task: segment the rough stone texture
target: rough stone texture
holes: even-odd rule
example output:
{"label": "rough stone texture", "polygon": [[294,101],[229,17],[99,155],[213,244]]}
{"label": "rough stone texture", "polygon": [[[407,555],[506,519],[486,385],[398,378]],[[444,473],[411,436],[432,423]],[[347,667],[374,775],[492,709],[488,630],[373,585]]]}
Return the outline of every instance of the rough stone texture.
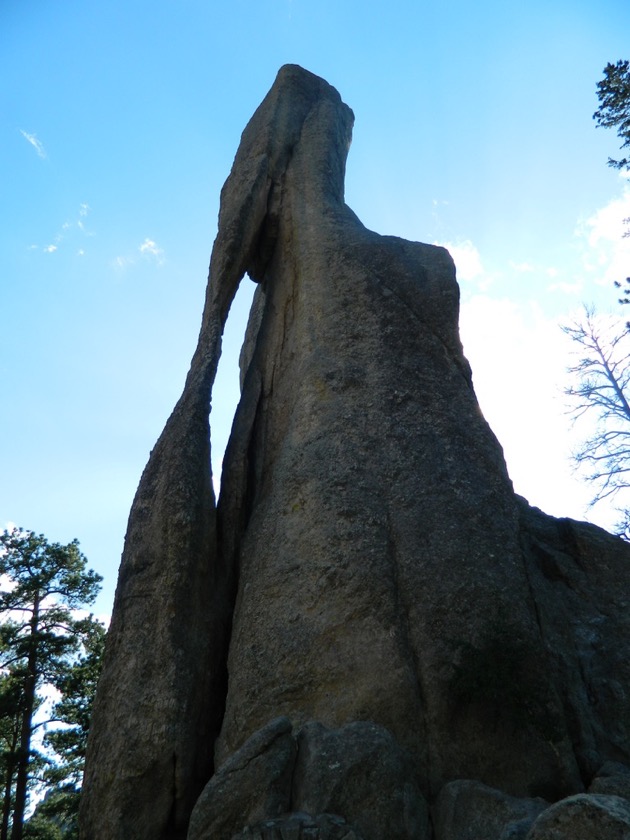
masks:
{"label": "rough stone texture", "polygon": [[499,840],[525,840],[532,824],[530,819],[521,819],[507,824],[499,836]]}
{"label": "rough stone texture", "polygon": [[551,667],[550,676],[558,687],[563,699],[565,721],[571,737],[582,778],[588,783],[605,760],[628,762],[630,731],[630,574],[629,545],[596,527],[566,519],[555,519],[521,501],[521,521],[524,554],[541,632]]}
{"label": "rough stone texture", "polygon": [[231,840],[364,840],[359,833],[343,819],[335,815],[325,814],[314,817],[306,814],[295,813],[290,815],[272,820],[266,820],[256,825],[246,827],[243,831],[234,836]]}
{"label": "rough stone texture", "polygon": [[630,776],[630,767],[619,762],[613,761],[606,761],[599,769],[596,774],[596,778],[603,778],[613,776]]}
{"label": "rough stone texture", "polygon": [[588,789],[588,793],[620,796],[630,802],[630,769],[624,765],[614,762],[607,762],[600,769]]}
{"label": "rough stone texture", "polygon": [[458,780],[447,784],[440,792],[433,809],[433,820],[435,840],[505,840],[524,837],[536,818],[550,804],[541,799],[516,798],[472,780]]}
{"label": "rough stone texture", "polygon": [[341,814],[358,829],[365,840],[382,840],[385,836],[391,840],[423,840],[430,836],[428,808],[415,779],[417,774],[413,764],[387,730],[372,723],[364,722],[351,723],[337,730],[330,730],[315,722],[304,725],[298,736],[298,755],[293,784],[293,808],[313,814],[328,813]]}
{"label": "rough stone texture", "polygon": [[585,794],[580,794],[563,799],[543,812],[536,821],[527,836],[527,840],[630,840],[630,804],[621,797]]}
{"label": "rough stone texture", "polygon": [[[356,722],[334,731],[314,722],[307,724],[293,740],[289,718],[278,718],[259,730],[221,765],[205,787],[192,813],[187,840],[230,840],[240,830],[243,837],[252,836],[246,831],[258,831],[269,837],[290,834],[298,825],[306,838],[314,828],[309,820],[319,819],[317,837],[329,837],[324,830],[333,832],[330,837],[344,837],[351,829],[364,840],[428,840],[430,833],[427,805],[414,779],[416,771],[410,759],[385,728],[366,722]],[[329,826],[323,815],[335,815]]]}
{"label": "rough stone texture", "polygon": [[[500,446],[480,412],[458,335],[458,290],[453,262],[445,249],[371,233],[342,200],[353,114],[328,83],[295,66],[286,66],[248,125],[224,189],[199,342],[182,395],[145,469],[131,512],[108,645],[90,736],[81,819],[83,840],[164,840],[183,837],[193,804],[215,767],[224,763],[272,719],[285,714],[296,729],[314,720],[333,730],[361,720],[383,726],[412,760],[416,779],[429,800],[453,779],[475,779],[519,797],[540,796],[552,800],[582,791],[605,760],[630,762],[630,611],[628,602],[629,546],[594,527],[547,516],[514,495]],[[242,394],[224,463],[220,502],[216,515],[211,481],[208,412],[224,322],[238,283],[246,273],[259,284],[242,354]]]}
{"label": "rough stone texture", "polygon": [[228,840],[245,826],[269,818],[276,817],[290,810],[292,778],[296,756],[296,744],[291,734],[291,722],[286,718],[280,718],[271,722],[253,736],[217,770],[202,792],[191,816],[188,840]]}

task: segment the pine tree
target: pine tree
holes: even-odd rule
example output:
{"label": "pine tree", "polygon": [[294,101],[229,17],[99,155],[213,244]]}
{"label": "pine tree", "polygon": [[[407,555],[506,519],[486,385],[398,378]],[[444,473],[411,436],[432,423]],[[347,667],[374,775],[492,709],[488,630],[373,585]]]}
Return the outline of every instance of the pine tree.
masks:
{"label": "pine tree", "polygon": [[[598,127],[615,128],[620,139],[622,149],[630,147],[630,62],[626,60],[619,60],[616,64],[608,63],[604,70],[604,77],[597,85],[597,89],[600,106],[593,115]],[[626,157],[617,160],[609,158],[608,164],[617,169],[630,169],[630,159]]]}
{"label": "pine tree", "polygon": [[101,577],[86,567],[86,559],[81,553],[76,539],[67,545],[49,542],[42,536],[19,528],[0,535],[0,621],[0,671],[5,682],[2,697],[8,704],[2,724],[6,726],[5,742],[8,746],[3,764],[4,786],[2,840],[8,840],[9,822],[11,826],[10,840],[22,840],[29,791],[33,778],[34,762],[39,755],[32,747],[32,738],[36,728],[35,713],[41,699],[38,694],[44,686],[56,687],[63,684],[92,628],[93,619],[77,618],[77,611],[93,603],[99,590]]}

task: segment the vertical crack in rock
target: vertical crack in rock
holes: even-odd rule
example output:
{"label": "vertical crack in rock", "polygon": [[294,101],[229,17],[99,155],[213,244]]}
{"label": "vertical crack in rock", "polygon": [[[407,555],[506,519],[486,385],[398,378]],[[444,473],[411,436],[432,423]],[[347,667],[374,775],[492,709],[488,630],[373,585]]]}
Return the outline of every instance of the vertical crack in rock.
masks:
{"label": "vertical crack in rock", "polygon": [[394,621],[389,632],[395,636],[399,634],[400,639],[399,643],[404,652],[404,658],[408,663],[410,675],[415,684],[417,695],[417,708],[416,712],[420,731],[419,743],[424,751],[419,757],[419,762],[423,769],[423,777],[428,785],[433,776],[431,750],[435,745],[430,738],[425,715],[426,711],[426,687],[424,683],[426,676],[423,671],[419,653],[413,642],[413,633],[410,624],[410,614],[407,598],[408,594],[402,585],[396,546],[397,541],[389,515],[387,515],[387,536],[390,570],[392,581],[392,590],[394,594]]}
{"label": "vertical crack in rock", "polygon": [[[297,66],[285,66],[244,131],[231,173],[224,186],[200,336],[181,397],[148,460],[131,511],[104,664],[90,733],[81,816],[82,840],[174,840],[185,837],[191,810],[202,788],[211,812],[239,831],[247,787],[223,794],[220,768],[282,715],[293,726],[382,732],[409,757],[416,782],[433,796],[451,779],[475,779],[516,796],[578,794],[604,760],[629,761],[630,691],[629,547],[590,525],[556,522],[515,497],[499,444],[479,410],[458,333],[459,294],[453,262],[446,249],[369,232],[344,202],[344,174],[354,115],[329,84]],[[241,355],[242,391],[226,453],[218,511],[212,490],[208,414],[224,324],[239,281],[246,273],[258,284]],[[360,794],[375,803],[367,767]]]}

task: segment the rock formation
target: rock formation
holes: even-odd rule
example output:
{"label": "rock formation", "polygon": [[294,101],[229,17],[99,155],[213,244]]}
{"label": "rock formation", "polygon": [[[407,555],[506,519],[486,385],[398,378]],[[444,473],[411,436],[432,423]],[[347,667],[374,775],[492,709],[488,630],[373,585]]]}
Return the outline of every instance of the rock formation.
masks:
{"label": "rock formation", "polygon": [[[573,837],[580,819],[602,823],[601,838],[627,824],[628,801],[613,794],[585,791],[605,762],[630,763],[629,546],[594,526],[548,517],[514,494],[500,446],[479,410],[458,334],[458,290],[453,262],[445,249],[369,232],[343,202],[344,172],[354,115],[329,84],[296,66],[285,66],[245,130],[231,173],[224,187],[201,332],[184,391],[149,459],[131,511],[106,656],[91,727],[81,818],[83,840],[229,840],[234,837],[388,838],[525,837]],[[212,491],[208,416],[223,327],[238,284],[245,274],[258,284],[241,358],[242,392],[226,454],[218,509]]]}

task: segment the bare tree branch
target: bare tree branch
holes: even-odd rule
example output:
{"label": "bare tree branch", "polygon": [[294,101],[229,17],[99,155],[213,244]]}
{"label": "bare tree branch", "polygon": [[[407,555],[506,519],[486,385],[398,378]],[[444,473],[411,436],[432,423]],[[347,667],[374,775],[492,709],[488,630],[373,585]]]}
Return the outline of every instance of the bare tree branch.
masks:
{"label": "bare tree branch", "polygon": [[625,498],[630,487],[630,325],[619,319],[615,321],[598,316],[594,309],[585,307],[584,316],[561,329],[577,344],[578,361],[568,369],[576,380],[564,390],[571,402],[570,412],[576,421],[586,416],[595,422],[595,431],[582,443],[574,454],[575,464],[586,471],[587,480],[593,483],[595,490],[591,506],[604,499],[615,499],[622,518],[619,525],[621,535],[627,538],[630,534],[630,507]]}

